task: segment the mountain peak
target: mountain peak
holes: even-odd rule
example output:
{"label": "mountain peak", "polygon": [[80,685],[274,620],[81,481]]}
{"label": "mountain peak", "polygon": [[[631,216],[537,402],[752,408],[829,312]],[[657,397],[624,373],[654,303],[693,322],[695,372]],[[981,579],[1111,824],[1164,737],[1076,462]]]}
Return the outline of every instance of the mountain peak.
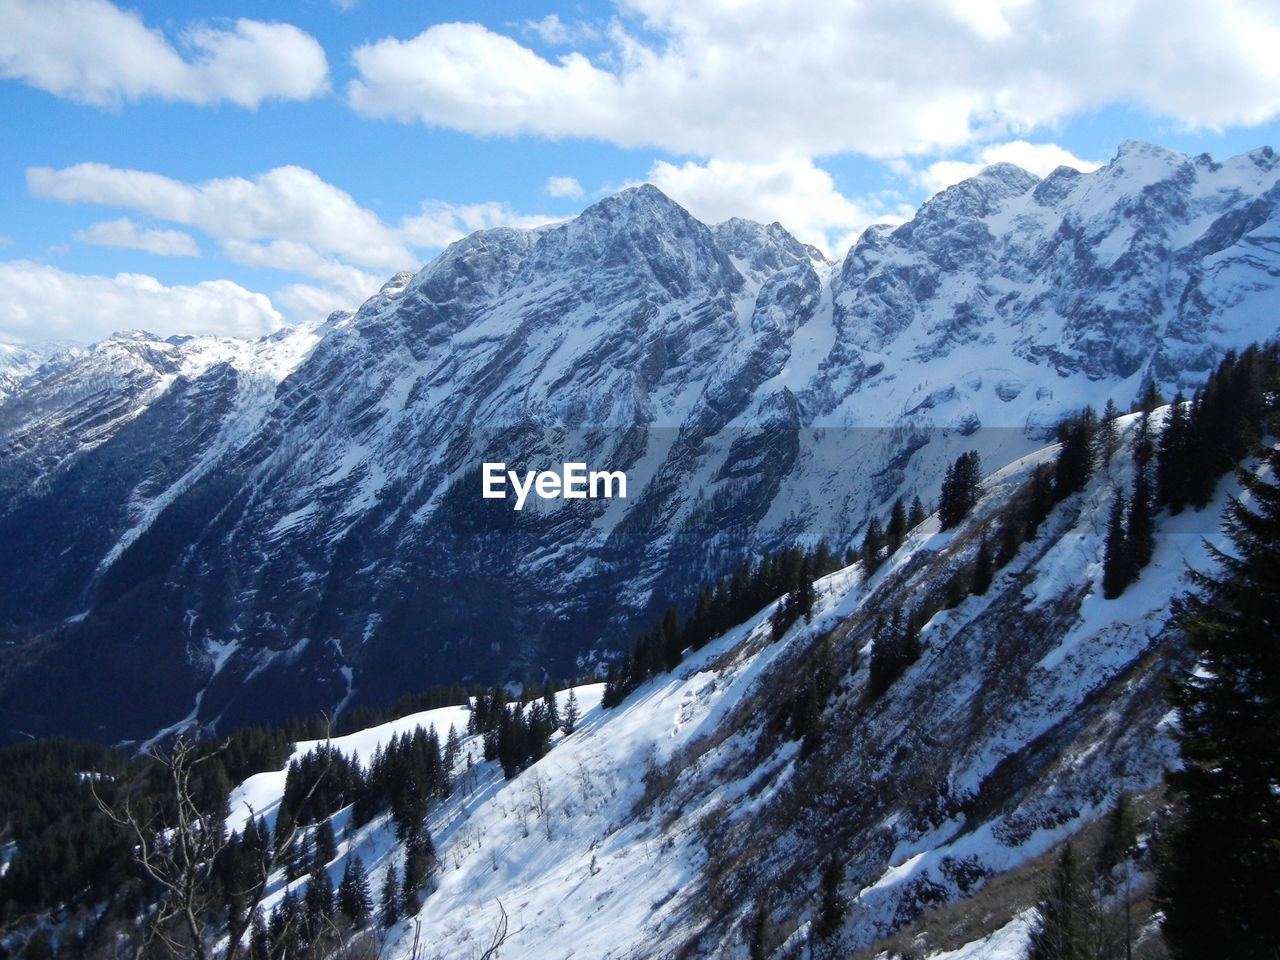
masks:
{"label": "mountain peak", "polygon": [[630,220],[648,222],[659,225],[694,220],[691,214],[654,185],[646,183],[625,188],[587,207],[576,220],[612,220],[622,218]]}

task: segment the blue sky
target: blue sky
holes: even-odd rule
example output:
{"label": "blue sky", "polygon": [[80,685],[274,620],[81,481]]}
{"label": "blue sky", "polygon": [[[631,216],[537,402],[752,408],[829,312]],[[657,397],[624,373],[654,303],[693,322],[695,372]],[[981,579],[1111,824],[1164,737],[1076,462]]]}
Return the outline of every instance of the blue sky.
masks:
{"label": "blue sky", "polygon": [[358,303],[397,269],[415,269],[455,238],[487,225],[531,226],[573,215],[596,197],[649,179],[706,221],[737,215],[780,222],[837,258],[871,221],[902,219],[931,193],[995,160],[1012,160],[1042,175],[1062,161],[1088,170],[1130,137],[1221,157],[1280,141],[1280,8],[1269,2],[1204,3],[1200,0],[907,0],[898,3],[725,0],[623,0],[594,3],[205,2],[112,4],[109,0],[0,0],[0,341],[93,340],[119,328],[253,335]]}

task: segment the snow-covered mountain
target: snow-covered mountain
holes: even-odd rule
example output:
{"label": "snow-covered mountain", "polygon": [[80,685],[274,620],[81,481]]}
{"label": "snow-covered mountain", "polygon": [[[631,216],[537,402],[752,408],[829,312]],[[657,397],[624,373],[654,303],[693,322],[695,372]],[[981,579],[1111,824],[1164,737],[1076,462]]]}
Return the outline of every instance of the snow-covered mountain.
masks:
{"label": "snow-covered mountain", "polygon": [[[814,615],[775,640],[768,608],[633,692],[618,709],[601,710],[599,683],[574,691],[586,711],[575,732],[555,735],[550,753],[507,782],[497,761],[483,762],[479,737],[467,737],[465,706],[425,712],[331,741],[340,752],[369,761],[379,746],[416,727],[464,733],[452,796],[432,807],[429,822],[440,864],[422,910],[394,927],[383,956],[441,958],[478,955],[509,915],[502,955],[528,958],[748,957],[748,940],[763,911],[767,957],[845,957],[915,923],[924,911],[975,895],[1102,817],[1119,791],[1150,791],[1176,754],[1162,676],[1188,657],[1170,620],[1169,597],[1189,588],[1188,568],[1207,570],[1222,506],[1238,488],[1224,488],[1206,510],[1159,518],[1155,556],[1140,580],[1116,601],[1101,596],[1104,533],[1115,490],[1132,482],[1132,416],[1122,450],[1082,492],[1065,500],[998,574],[989,589],[933,616],[922,629],[923,654],[880,699],[867,697],[868,657],[883,630],[883,611],[913,607],[973,560],[981,541],[1009,521],[1009,506],[1036,466],[1052,458],[1055,447],[1037,451],[987,477],[976,513],[954,530],[942,532],[935,516],[915,529],[891,560],[869,577],[861,562],[820,580]],[[327,867],[335,885],[354,854],[371,868],[374,890],[405,855],[386,814],[350,830],[350,808],[334,813],[339,856]],[[1021,957],[1034,884],[1025,882],[1000,907],[960,907],[975,927],[992,935],[949,957]],[[833,674],[816,745],[807,747],[778,728],[778,713],[822,668]],[[849,912],[839,932],[809,953],[824,866],[833,855],[844,861]],[[229,826],[238,830],[250,815],[273,820],[286,778],[283,770],[257,774],[231,792]],[[264,901],[273,909],[289,888],[280,874]],[[295,759],[318,745],[297,743]]]}
{"label": "snow-covered mountain", "polygon": [[[680,601],[745,554],[796,540],[851,544],[867,517],[899,494],[933,498],[947,462],[972,447],[992,466],[1034,451],[1065,413],[1112,398],[1125,407],[1151,378],[1166,389],[1197,384],[1224,350],[1274,335],[1280,284],[1280,158],[1265,148],[1220,163],[1131,142],[1091,175],[1061,169],[1044,179],[1002,164],[935,196],[904,226],[872,229],[835,265],[779,228],[735,220],[709,228],[650,186],[626,190],[556,227],[485,230],[455,244],[415,275],[399,274],[354,314],[257,342],[118,336],[21,385],[0,407],[0,539],[0,629],[10,646],[0,664],[0,717],[6,730],[57,731],[117,740],[187,725],[211,727],[387,699],[401,690],[454,679],[577,673],[587,654],[620,648],[665,602]],[[539,470],[571,459],[630,475],[626,501],[557,501],[521,511],[480,498],[479,465],[490,460]],[[74,695],[52,701],[43,692],[59,684]]]}

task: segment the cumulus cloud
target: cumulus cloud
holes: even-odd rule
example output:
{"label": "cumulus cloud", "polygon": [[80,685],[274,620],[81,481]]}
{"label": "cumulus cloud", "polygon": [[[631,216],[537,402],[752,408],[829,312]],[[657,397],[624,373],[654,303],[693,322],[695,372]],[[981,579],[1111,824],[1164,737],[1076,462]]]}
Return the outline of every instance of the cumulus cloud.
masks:
{"label": "cumulus cloud", "polygon": [[987,166],[1002,162],[1012,163],[1043,178],[1059,166],[1068,166],[1087,173],[1102,166],[1100,162],[1081,159],[1061,146],[1052,143],[1034,144],[1021,139],[1004,143],[988,145],[977,152],[975,161],[943,160],[930,164],[922,170],[911,172],[910,177],[915,183],[933,194],[972,176]]}
{"label": "cumulus cloud", "polygon": [[128,208],[153,218],[196,227],[220,241],[292,240],[365,266],[399,270],[415,260],[401,239],[373,213],[359,206],[351,196],[303,167],[289,166],[276,168],[250,179],[232,177],[191,184],[146,171],[121,169],[98,163],[83,163],[61,169],[38,167],[27,169],[27,183],[32,194],[41,198]]}
{"label": "cumulus cloud", "polygon": [[345,91],[350,105],[362,114],[486,134],[595,138],[628,147],[651,146],[679,153],[758,161],[853,152],[882,157],[942,151],[1029,130],[1107,103],[1130,103],[1190,126],[1213,127],[1261,122],[1280,114],[1280,8],[1268,0],[1210,4],[1195,0],[908,0],[890,5],[869,0],[829,5],[814,17],[812,3],[793,0],[748,5],[727,0],[619,0],[621,25],[640,21],[640,30],[614,25],[609,51],[593,60],[577,51],[551,59],[475,22],[438,24],[409,39],[389,37],[362,46],[353,53],[358,76]]}
{"label": "cumulus cloud", "polygon": [[313,320],[327,317],[333,312],[341,310],[350,311],[358,307],[368,295],[353,299],[346,296],[340,291],[330,287],[322,287],[310,284],[293,283],[276,292],[275,297],[276,301],[294,316]]}
{"label": "cumulus cloud", "polygon": [[423,203],[420,214],[405,219],[401,225],[401,233],[410,244],[423,248],[437,248],[442,247],[478,230],[504,226],[522,229],[531,229],[555,222],[561,218],[520,214],[501,202],[492,201],[474,204],[452,204],[440,202]]}
{"label": "cumulus cloud", "polygon": [[[521,214],[498,202],[469,204],[423,203],[419,212],[392,225],[359,204],[347,193],[300,166],[279,167],[249,179],[235,177],[188,183],[146,171],[116,168],[98,163],[83,163],[60,169],[34,167],[26,170],[30,193],[43,199],[121,207],[148,217],[192,227],[214,238],[225,257],[247,266],[300,275],[319,284],[294,284],[277,293],[277,300],[298,319],[309,319],[338,308],[352,309],[378,290],[390,272],[419,267],[425,256],[415,251],[438,249],[474,231],[499,226],[531,228],[553,221],[550,217]],[[128,218],[94,224],[76,235],[82,241],[184,256],[199,253],[194,238],[180,230],[143,229]]]}
{"label": "cumulus cloud", "polygon": [[0,0],[0,74],[67,99],[96,106],[115,106],[129,100],[156,99],[205,105],[227,102],[253,109],[266,100],[306,100],[328,90],[328,63],[322,47],[312,36],[289,24],[238,19],[225,25],[195,24],[183,31],[177,48],[158,30],[147,26],[138,13],[120,9],[106,0]]}
{"label": "cumulus cloud", "polygon": [[176,230],[142,228],[128,217],[115,220],[98,222],[75,234],[75,238],[82,243],[140,250],[158,255],[189,257],[198,256],[200,251],[196,241],[189,234]]}
{"label": "cumulus cloud", "polygon": [[377,291],[386,277],[364,271],[336,259],[323,256],[308,244],[290,240],[276,240],[266,243],[255,243],[238,240],[228,240],[223,246],[224,253],[237,262],[252,267],[265,268],[300,274],[326,283],[329,295],[349,308],[354,307]]}
{"label": "cumulus cloud", "polygon": [[584,191],[580,183],[576,178],[568,176],[551,176],[544,186],[545,192],[551,196],[559,198],[579,198],[584,195]]}
{"label": "cumulus cloud", "polygon": [[737,216],[765,223],[779,222],[801,241],[815,245],[829,255],[841,255],[866,226],[876,222],[900,223],[911,210],[899,202],[886,202],[884,198],[849,199],[839,191],[831,175],[807,159],[760,163],[748,163],[714,158],[704,163],[689,162],[679,165],[657,160],[648,172],[648,180],[704,222],[715,223]]}
{"label": "cumulus cloud", "polygon": [[259,337],[281,326],[285,320],[267,297],[226,280],[210,280],[191,285],[167,286],[149,275],[121,273],[113,277],[77,275],[31,261],[19,260],[0,263],[0,338],[20,343],[58,339],[94,341],[122,329],[143,328],[160,335],[201,333]]}

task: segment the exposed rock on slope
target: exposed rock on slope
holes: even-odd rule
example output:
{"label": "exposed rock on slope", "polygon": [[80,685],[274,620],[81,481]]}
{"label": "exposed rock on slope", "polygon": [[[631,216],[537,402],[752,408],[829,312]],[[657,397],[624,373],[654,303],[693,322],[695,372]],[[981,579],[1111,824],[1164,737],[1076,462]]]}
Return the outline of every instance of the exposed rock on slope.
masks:
{"label": "exposed rock on slope", "polygon": [[[1113,398],[1126,407],[1149,377],[1168,388],[1195,385],[1224,350],[1274,334],[1280,270],[1277,230],[1280,160],[1267,148],[1222,162],[1126,143],[1111,164],[1087,176],[1060,169],[1043,180],[1001,164],[932,198],[907,225],[869,230],[838,266],[773,226],[734,221],[708,228],[650,186],[623,191],[566,223],[533,231],[489,230],[460,241],[415,275],[399,274],[352,316],[255,344],[117,337],[20,386],[0,407],[0,539],[28,546],[0,561],[0,630],[11,645],[0,665],[2,726],[119,739],[184,724],[210,727],[386,699],[406,688],[453,679],[577,672],[584,654],[626,645],[635,626],[750,552],[795,539],[853,543],[865,518],[900,493],[931,498],[948,462],[972,446],[992,465],[1035,450],[1066,412]],[[568,459],[630,473],[628,500],[559,502],[517,513],[480,497],[478,467],[487,460],[537,470]],[[72,695],[52,704],[37,693],[55,682]]]}

